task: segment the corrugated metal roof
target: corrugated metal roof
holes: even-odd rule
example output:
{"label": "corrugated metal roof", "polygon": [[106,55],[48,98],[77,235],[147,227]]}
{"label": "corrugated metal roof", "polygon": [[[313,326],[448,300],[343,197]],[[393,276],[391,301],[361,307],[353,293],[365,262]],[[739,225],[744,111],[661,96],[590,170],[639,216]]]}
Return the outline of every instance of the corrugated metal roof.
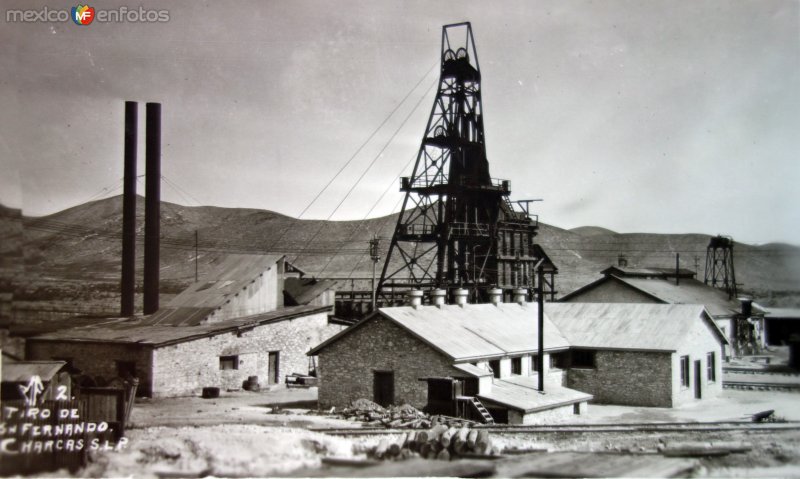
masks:
{"label": "corrugated metal roof", "polygon": [[675,351],[684,343],[695,322],[705,320],[720,339],[725,340],[712,320],[707,316],[703,305],[662,304],[588,303],[548,303],[545,307],[546,314],[565,337],[573,347]]}
{"label": "corrugated metal roof", "polygon": [[[546,303],[544,309],[544,351],[562,350],[571,347],[672,351],[678,350],[696,322],[703,320],[722,343],[728,343],[702,304],[689,305],[636,303]],[[377,314],[393,321],[437,350],[457,361],[464,361],[525,353],[535,353],[538,348],[537,307],[536,303],[504,303],[496,306],[491,304],[468,304],[463,307],[455,305],[381,308]],[[312,349],[308,354],[315,355],[329,345],[374,319],[373,315],[334,336]]]}
{"label": "corrugated metal roof", "polygon": [[579,391],[559,386],[549,385],[545,386],[545,394],[541,394],[538,390],[538,378],[534,376],[512,376],[506,379],[494,379],[490,393],[477,396],[482,400],[486,400],[525,412],[531,412],[543,410],[562,405],[592,400],[594,396]]}
{"label": "corrugated metal roof", "polygon": [[786,319],[800,319],[800,308],[784,308],[762,307],[762,308],[767,315],[767,318],[774,319],[772,318],[779,319],[777,318]]}
{"label": "corrugated metal roof", "polygon": [[265,271],[273,267],[284,255],[265,255],[231,254],[225,257],[216,267],[205,275],[207,279],[194,283],[172,299],[165,307],[175,309],[183,307],[196,308],[218,308],[224,304],[228,297],[240,291]]}
{"label": "corrugated metal roof", "polygon": [[[455,360],[505,355],[517,353],[530,352],[536,349],[538,344],[537,305],[530,303],[522,305],[514,303],[504,303],[499,305],[485,304],[470,304],[463,307],[455,305],[410,307],[406,306],[380,309],[380,313],[396,322],[424,341]],[[570,345],[545,316],[544,325],[545,348],[549,350],[566,348]]]}
{"label": "corrugated metal roof", "polygon": [[201,324],[214,311],[225,304],[228,299],[245,288],[263,273],[273,267],[284,256],[276,255],[231,254],[224,257],[212,270],[205,274],[205,279],[192,284],[152,315],[144,318],[142,322],[154,325],[158,324],[176,326],[193,326]]}
{"label": "corrugated metal roof", "polygon": [[244,330],[266,323],[286,320],[323,311],[329,310],[331,307],[309,306],[299,306],[286,308],[267,313],[194,326],[176,326],[157,324],[151,324],[138,320],[122,320],[115,322],[108,322],[101,325],[80,327],[62,330],[30,338],[30,340],[97,342],[112,342],[131,343],[157,346],[190,340],[194,338]]}
{"label": "corrugated metal roof", "polygon": [[4,363],[2,367],[2,382],[28,382],[32,376],[39,376],[41,380],[45,382],[50,380],[66,365],[66,361],[20,361],[22,362]]}
{"label": "corrugated metal roof", "polygon": [[730,316],[737,313],[740,308],[738,301],[729,299],[727,293],[719,289],[707,285],[695,279],[681,279],[677,286],[673,280],[622,277],[615,277],[623,282],[672,304],[703,304],[712,316]]}
{"label": "corrugated metal roof", "polygon": [[493,375],[490,371],[480,368],[469,363],[464,363],[460,364],[455,364],[454,367],[472,376],[479,377],[483,377]]}

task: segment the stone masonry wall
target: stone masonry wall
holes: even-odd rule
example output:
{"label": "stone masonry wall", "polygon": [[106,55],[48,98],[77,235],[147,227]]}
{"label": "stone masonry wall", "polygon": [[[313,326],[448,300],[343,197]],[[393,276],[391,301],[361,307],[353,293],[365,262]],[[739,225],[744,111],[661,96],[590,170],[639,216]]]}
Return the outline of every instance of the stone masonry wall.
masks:
{"label": "stone masonry wall", "polygon": [[100,377],[108,381],[118,376],[117,365],[116,361],[136,362],[136,372],[140,380],[137,395],[150,395],[152,383],[152,350],[148,347],[142,345],[118,343],[96,343],[60,341],[60,342],[31,339],[26,346],[26,358],[30,360],[71,359],[73,366],[81,370],[83,374],[95,377]]}
{"label": "stone masonry wall", "polygon": [[566,386],[593,395],[595,403],[640,406],[663,407],[672,407],[672,353],[598,350],[596,354],[596,369],[570,369],[566,375]]}
{"label": "stone masonry wall", "polygon": [[418,378],[434,376],[464,376],[464,373],[452,367],[450,359],[430,347],[387,319],[380,316],[375,316],[357,329],[322,350],[319,355],[319,404],[321,408],[342,407],[359,398],[373,399],[373,371],[394,371],[394,381],[395,405],[407,403],[420,409],[427,404],[427,383]]}
{"label": "stone masonry wall", "polygon": [[[309,370],[309,360],[305,353],[312,347],[341,330],[343,326],[329,325],[327,321],[327,311],[316,314],[260,326],[240,334],[228,333],[157,348],[154,352],[154,397],[196,395],[205,387],[219,387],[223,389],[241,388],[243,383],[250,376],[258,376],[259,382],[264,387],[268,382],[268,362],[269,352],[279,352],[278,376],[281,381],[285,375],[293,373],[307,374]],[[220,370],[220,356],[239,356],[239,368],[234,370]]]}
{"label": "stone masonry wall", "polygon": [[[718,396],[722,390],[722,364],[724,356],[723,346],[718,338],[714,334],[709,324],[699,316],[696,321],[692,323],[692,327],[677,353],[673,354],[672,363],[673,404],[678,405],[699,400],[695,396],[696,390],[695,361],[701,361],[700,382],[701,400]],[[689,356],[689,387],[684,387],[680,382],[680,360],[682,356]],[[707,372],[707,353],[715,352],[715,380],[711,382]]]}

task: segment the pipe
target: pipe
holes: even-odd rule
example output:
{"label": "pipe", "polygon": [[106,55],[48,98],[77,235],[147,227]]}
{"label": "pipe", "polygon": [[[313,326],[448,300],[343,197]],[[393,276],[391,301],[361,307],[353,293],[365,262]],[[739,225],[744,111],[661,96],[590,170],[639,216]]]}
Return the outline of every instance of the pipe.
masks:
{"label": "pipe", "polygon": [[122,256],[121,260],[120,311],[121,317],[134,315],[135,289],[136,209],[137,150],[138,128],[138,103],[133,101],[125,101],[125,108],[123,201],[122,210]]}
{"label": "pipe", "polygon": [[160,186],[161,176],[160,172],[161,142],[161,103],[146,103],[146,178],[145,190],[146,194],[145,213],[144,310],[144,314],[152,314],[159,310],[159,287],[160,243]]}

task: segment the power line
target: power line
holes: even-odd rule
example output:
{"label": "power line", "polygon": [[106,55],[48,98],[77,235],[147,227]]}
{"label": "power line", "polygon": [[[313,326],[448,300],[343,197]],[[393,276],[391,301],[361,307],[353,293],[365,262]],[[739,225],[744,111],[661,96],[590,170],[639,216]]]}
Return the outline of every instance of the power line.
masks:
{"label": "power line", "polygon": [[[413,108],[393,134],[352,186],[349,189],[345,195],[326,219],[326,221],[329,221],[351,194],[374,165],[398,134],[422,103],[428,93],[440,80],[436,79],[420,98]],[[323,223],[308,243],[314,240],[327,223]]]}
{"label": "power line", "polygon": [[[393,116],[437,65],[435,62],[434,64],[407,93],[403,98],[391,111],[380,124],[355,151],[350,157],[339,169],[324,186],[320,191],[306,206],[296,218],[300,220],[308,210],[348,166],[377,133],[389,120]],[[294,225],[294,222],[286,229],[282,233],[275,241],[272,246],[278,243],[283,237]]]}

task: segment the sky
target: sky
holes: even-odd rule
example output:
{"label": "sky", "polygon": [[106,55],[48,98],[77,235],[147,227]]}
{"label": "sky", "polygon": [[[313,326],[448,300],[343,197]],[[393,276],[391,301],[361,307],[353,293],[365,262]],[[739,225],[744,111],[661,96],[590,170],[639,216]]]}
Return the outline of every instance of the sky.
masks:
{"label": "sky", "polygon": [[800,44],[800,4],[799,0],[503,1],[193,1],[90,4],[97,9],[139,8],[168,10],[168,23],[7,22],[8,9],[67,9],[75,5],[59,1],[3,1],[0,25],[0,202],[36,217],[94,200],[122,193],[124,100],[139,101],[139,174],[144,174],[144,102],[162,103],[162,199],[181,204],[267,209],[297,217],[341,220],[380,216],[397,210],[401,195],[397,175],[409,176],[434,98],[442,25],[471,20],[480,63],[486,144],[492,176],[511,180],[512,199],[543,199],[534,206],[542,222],[565,228],[592,225],[622,232],[726,234],[748,243],[800,242]]}

